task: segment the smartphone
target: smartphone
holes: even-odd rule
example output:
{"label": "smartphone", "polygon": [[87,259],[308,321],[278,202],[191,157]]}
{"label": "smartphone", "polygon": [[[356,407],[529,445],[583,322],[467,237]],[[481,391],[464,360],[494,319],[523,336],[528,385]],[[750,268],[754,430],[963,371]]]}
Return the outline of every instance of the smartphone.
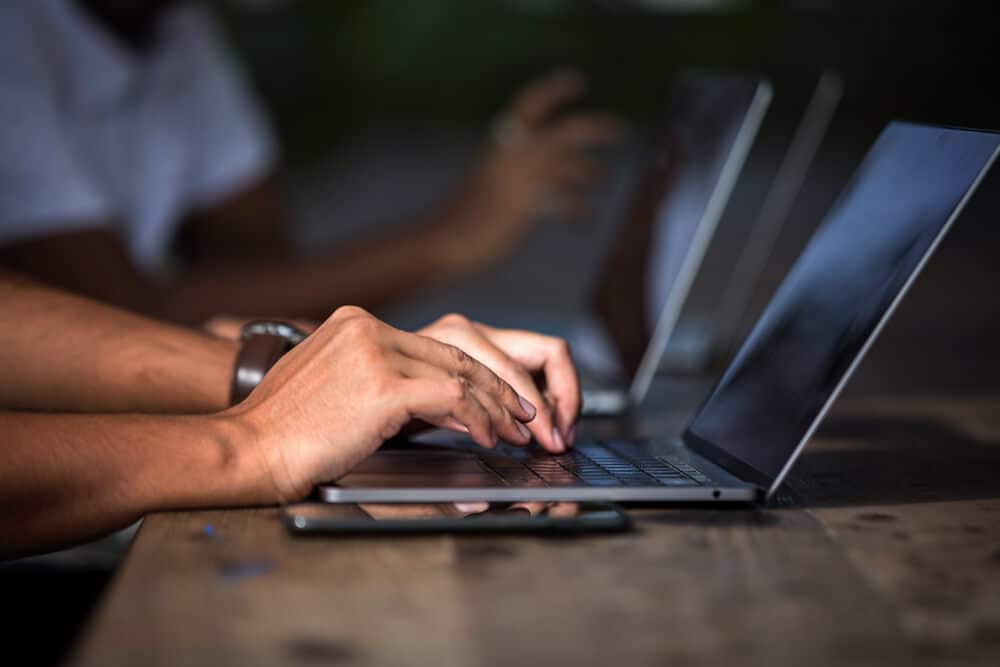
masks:
{"label": "smartphone", "polygon": [[618,532],[627,530],[632,526],[628,515],[613,503],[520,503],[491,505],[487,511],[468,513],[451,504],[362,504],[301,503],[286,506],[283,513],[284,523],[290,533],[300,535],[318,534],[425,533],[546,533],[567,534],[591,532]]}

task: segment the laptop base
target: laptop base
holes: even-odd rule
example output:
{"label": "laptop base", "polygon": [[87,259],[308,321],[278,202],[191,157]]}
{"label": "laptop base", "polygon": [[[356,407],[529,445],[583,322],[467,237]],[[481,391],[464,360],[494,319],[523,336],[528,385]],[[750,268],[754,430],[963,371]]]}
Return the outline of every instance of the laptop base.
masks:
{"label": "laptop base", "polygon": [[452,439],[452,444],[406,443],[384,448],[333,484],[319,486],[319,498],[326,502],[408,503],[481,501],[496,502],[538,501],[701,502],[752,502],[758,498],[760,489],[737,478],[686,447],[679,439],[655,443],[642,440],[582,441],[571,451],[556,457],[535,447],[519,448],[501,443],[496,450],[485,450],[466,439]]}

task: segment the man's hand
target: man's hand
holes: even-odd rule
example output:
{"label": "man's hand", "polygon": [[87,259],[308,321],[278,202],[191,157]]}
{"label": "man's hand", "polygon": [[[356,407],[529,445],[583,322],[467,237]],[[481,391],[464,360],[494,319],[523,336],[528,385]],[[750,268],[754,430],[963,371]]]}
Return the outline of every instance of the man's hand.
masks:
{"label": "man's hand", "polygon": [[578,73],[569,70],[556,72],[530,84],[517,95],[509,109],[500,115],[495,125],[493,141],[468,180],[446,211],[440,227],[442,257],[461,264],[459,268],[478,269],[509,254],[530,230],[544,219],[580,220],[590,213],[592,191],[604,180],[604,170],[593,149],[619,142],[622,134],[621,124],[609,114],[589,113],[558,113],[566,104],[580,97],[585,92],[586,82]]}
{"label": "man's hand", "polygon": [[[563,453],[575,438],[575,425],[581,404],[579,383],[567,342],[562,339],[524,331],[495,329],[485,325],[471,322],[463,316],[452,314],[438,320],[416,333],[458,347],[489,368],[538,409],[535,418],[528,422],[528,427],[536,440],[547,450],[554,453]],[[531,374],[541,374],[545,383],[544,397]]]}
{"label": "man's hand", "polygon": [[419,419],[440,427],[467,432],[480,446],[495,447],[498,437],[521,446],[530,442],[531,434],[525,424],[536,417],[536,407],[517,393],[510,385],[461,349],[427,337],[395,330],[357,307],[342,307],[311,335],[281,359],[245,401],[228,412],[251,441],[261,464],[261,471],[273,486],[278,500],[287,501],[303,498],[316,483],[336,479],[355,466],[410,421]]}

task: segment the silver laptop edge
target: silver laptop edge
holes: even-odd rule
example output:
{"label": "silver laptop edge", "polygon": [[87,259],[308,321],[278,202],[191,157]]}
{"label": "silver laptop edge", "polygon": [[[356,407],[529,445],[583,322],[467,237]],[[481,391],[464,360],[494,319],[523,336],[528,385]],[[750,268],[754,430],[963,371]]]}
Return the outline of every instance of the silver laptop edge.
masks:
{"label": "silver laptop edge", "polygon": [[712,238],[741,172],[773,96],[772,85],[766,81],[759,81],[750,106],[727,158],[690,246],[685,254],[681,268],[658,319],[655,329],[629,390],[629,404],[638,405],[643,400],[655,375]]}
{"label": "silver laptop edge", "polygon": [[723,346],[718,352],[725,352],[725,348],[739,342],[740,327],[746,317],[749,303],[758,284],[762,267],[766,265],[791,210],[805,182],[808,171],[831,124],[843,93],[843,84],[839,74],[828,69],[821,74],[789,146],[767,193],[744,249],[733,270],[715,319],[720,333],[717,344]]}
{"label": "silver laptop edge", "polygon": [[743,482],[743,486],[637,487],[618,487],[611,492],[605,487],[468,487],[348,488],[325,486],[320,487],[322,501],[333,503],[424,503],[451,502],[490,502],[553,501],[580,502],[593,500],[631,502],[677,501],[682,502],[753,502],[761,497],[760,488]]}
{"label": "silver laptop edge", "polygon": [[827,399],[805,434],[768,489],[765,497],[770,498],[780,486],[803,449],[812,436],[875,340],[902,300],[971,197],[976,191],[1000,152],[999,147],[993,152],[926,251],[890,304],[836,386]]}

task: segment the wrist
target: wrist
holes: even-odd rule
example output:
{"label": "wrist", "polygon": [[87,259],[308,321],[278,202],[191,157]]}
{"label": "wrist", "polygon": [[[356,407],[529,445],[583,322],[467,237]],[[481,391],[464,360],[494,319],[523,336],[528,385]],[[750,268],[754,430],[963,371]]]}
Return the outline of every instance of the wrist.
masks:
{"label": "wrist", "polygon": [[155,446],[142,446],[133,449],[132,458],[123,456],[113,462],[124,473],[115,476],[120,482],[120,488],[113,489],[113,495],[138,513],[274,504],[278,499],[270,486],[269,477],[256,451],[254,432],[248,425],[228,412],[204,415],[136,416],[113,416],[150,437]]}
{"label": "wrist", "polygon": [[224,503],[238,505],[269,505],[289,501],[292,495],[285,486],[280,485],[275,471],[279,469],[272,453],[267,449],[263,431],[252,417],[251,411],[244,408],[236,407],[208,417],[207,431],[218,452],[220,465],[219,478],[223,481],[220,486],[225,496]]}

